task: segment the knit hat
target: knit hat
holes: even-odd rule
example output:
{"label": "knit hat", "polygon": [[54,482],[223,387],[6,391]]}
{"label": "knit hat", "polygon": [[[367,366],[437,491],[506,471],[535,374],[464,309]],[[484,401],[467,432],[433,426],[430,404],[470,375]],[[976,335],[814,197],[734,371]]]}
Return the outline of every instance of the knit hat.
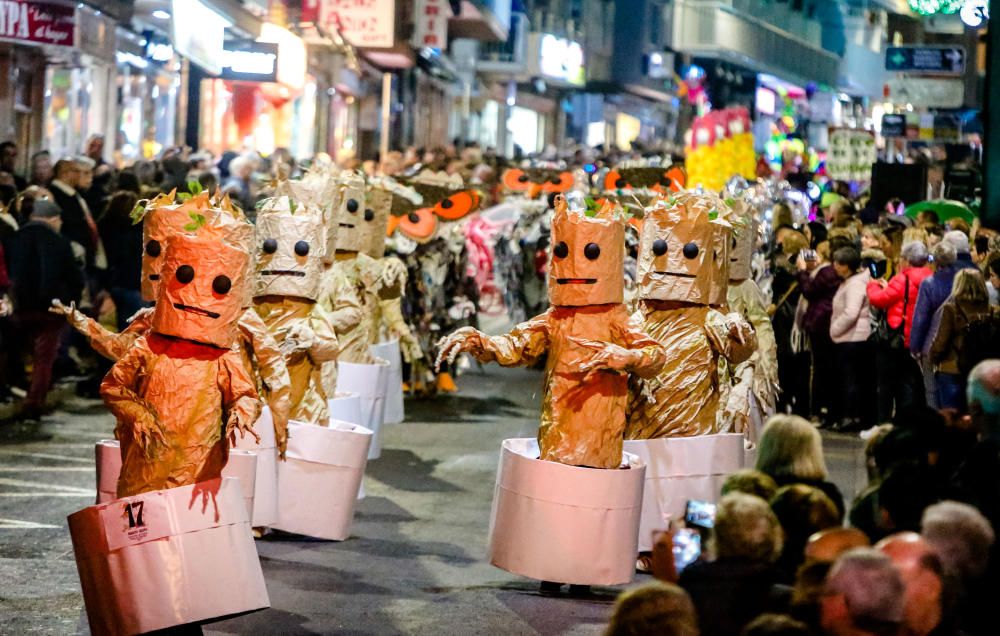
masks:
{"label": "knit hat", "polygon": [[32,218],[47,219],[61,216],[61,210],[56,204],[46,199],[36,199],[35,198],[30,216]]}

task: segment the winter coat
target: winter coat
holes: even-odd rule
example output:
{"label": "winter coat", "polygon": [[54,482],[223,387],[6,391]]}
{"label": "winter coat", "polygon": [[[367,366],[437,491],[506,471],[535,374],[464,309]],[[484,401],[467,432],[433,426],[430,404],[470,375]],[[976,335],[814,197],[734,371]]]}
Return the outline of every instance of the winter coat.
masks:
{"label": "winter coat", "polygon": [[910,349],[912,353],[919,354],[926,353],[929,349],[933,336],[934,317],[938,309],[947,299],[951,293],[955,274],[959,269],[968,268],[968,265],[957,263],[939,268],[930,276],[926,278],[921,282],[916,306],[913,313],[910,337]]}
{"label": "winter coat", "polygon": [[829,335],[833,299],[842,281],[832,266],[828,264],[821,267],[813,273],[801,270],[798,274],[798,280],[802,295],[808,303],[805,315],[803,319],[803,327],[809,335],[820,334]]}
{"label": "winter coat", "polygon": [[845,280],[837,291],[833,300],[830,330],[830,338],[836,343],[862,342],[867,340],[871,332],[870,307],[867,292],[867,287],[871,277],[868,271],[863,269]]}
{"label": "winter coat", "polygon": [[83,274],[76,261],[69,240],[44,223],[32,220],[19,230],[10,244],[10,252],[8,260],[12,285],[12,295],[16,311],[47,311],[53,299],[58,299],[65,304],[79,301],[84,284]]}
{"label": "winter coat", "polygon": [[[877,309],[886,311],[888,325],[893,329],[897,329],[904,323],[904,329],[905,345],[909,347],[912,322],[920,287],[920,283],[933,273],[927,266],[922,267],[908,267],[891,279],[886,287],[881,287],[876,280],[869,282],[867,292],[871,305]],[[906,290],[909,286],[908,299]],[[906,305],[904,317],[904,304]]]}
{"label": "winter coat", "polygon": [[958,359],[964,343],[964,329],[969,323],[988,315],[990,306],[986,303],[978,304],[962,302],[946,301],[942,306],[939,326],[930,347],[930,357],[938,372],[956,374],[960,373]]}

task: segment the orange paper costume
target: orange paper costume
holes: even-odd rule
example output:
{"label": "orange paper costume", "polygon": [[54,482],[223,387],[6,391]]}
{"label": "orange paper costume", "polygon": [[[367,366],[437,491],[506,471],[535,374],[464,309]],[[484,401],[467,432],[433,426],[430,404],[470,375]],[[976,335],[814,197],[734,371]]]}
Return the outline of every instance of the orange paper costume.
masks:
{"label": "orange paper costume", "polygon": [[752,329],[737,315],[724,315],[708,305],[725,289],[728,273],[728,229],[718,218],[724,214],[723,203],[716,198],[682,192],[658,203],[646,213],[640,237],[638,267],[640,305],[635,318],[667,351],[668,359],[660,372],[653,378],[633,378],[626,439],[636,439],[715,434],[719,395],[718,359],[721,355],[736,363],[748,358],[756,344]]}
{"label": "orange paper costume", "polygon": [[[155,300],[160,280],[159,269],[162,265],[164,245],[169,237],[183,232],[185,226],[194,227],[198,215],[204,217],[205,225],[197,229],[199,235],[216,236],[249,252],[252,248],[253,227],[231,207],[227,198],[212,202],[204,193],[183,204],[175,204],[172,194],[160,196],[147,204],[143,218],[144,246],[142,277],[143,299]],[[265,399],[271,411],[279,451],[283,456],[287,443],[287,425],[290,406],[288,372],[278,346],[257,314],[251,309],[246,309],[239,318],[239,336],[237,343],[248,371],[256,380],[258,391]],[[142,309],[133,316],[127,328],[121,332],[112,332],[73,307],[62,306],[58,301],[53,301],[53,311],[65,315],[70,324],[88,339],[89,344],[99,354],[113,361],[121,360],[139,337],[150,332],[153,308]],[[248,306],[251,286],[246,284],[244,306]]]}
{"label": "orange paper costume", "polygon": [[267,201],[258,213],[254,297],[255,309],[276,341],[285,359],[290,379],[291,419],[324,426],[328,424],[327,394],[323,387],[321,369],[324,363],[336,360],[339,345],[330,319],[317,303],[324,255],[330,232],[322,211],[311,205],[301,205],[287,195],[280,195]]}
{"label": "orange paper costume", "polygon": [[542,413],[538,437],[541,459],[572,465],[600,468],[617,468],[621,465],[628,373],[652,378],[667,359],[664,349],[631,321],[623,301],[624,221],[610,203],[593,219],[580,212],[568,211],[566,201],[559,197],[552,226],[553,245],[549,281],[549,295],[552,306],[547,312],[517,326],[507,335],[490,337],[470,327],[462,328],[445,338],[440,345],[439,363],[465,350],[482,362],[495,361],[504,366],[532,365],[547,353]]}
{"label": "orange paper costume", "polygon": [[119,498],[219,478],[228,457],[228,444],[235,441],[236,434],[254,434],[252,429],[261,409],[255,386],[238,350],[233,349],[247,281],[247,253],[217,239],[183,235],[169,236],[164,251],[159,292],[149,334],[140,337],[105,377],[100,390],[106,404],[117,420],[116,435],[122,446],[122,468],[117,491]]}

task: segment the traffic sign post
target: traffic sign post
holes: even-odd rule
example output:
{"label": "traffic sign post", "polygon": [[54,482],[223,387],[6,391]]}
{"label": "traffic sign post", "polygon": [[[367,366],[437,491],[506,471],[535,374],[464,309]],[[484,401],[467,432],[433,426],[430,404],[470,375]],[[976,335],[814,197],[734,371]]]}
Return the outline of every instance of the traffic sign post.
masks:
{"label": "traffic sign post", "polygon": [[950,75],[962,75],[965,71],[967,57],[965,48],[960,46],[902,46],[886,48],[885,68],[889,71],[919,74]]}

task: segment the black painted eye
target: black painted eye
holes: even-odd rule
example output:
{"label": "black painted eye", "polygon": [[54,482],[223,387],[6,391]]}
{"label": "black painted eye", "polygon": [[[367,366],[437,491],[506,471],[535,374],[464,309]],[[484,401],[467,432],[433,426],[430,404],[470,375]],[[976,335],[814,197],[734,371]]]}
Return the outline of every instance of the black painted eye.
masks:
{"label": "black painted eye", "polygon": [[584,254],[587,259],[592,260],[596,260],[600,255],[601,250],[598,244],[594,243],[590,243],[585,246],[584,250]]}
{"label": "black painted eye", "polygon": [[615,181],[615,187],[620,189],[624,188],[628,185],[627,181],[623,178],[620,178]]}
{"label": "black painted eye", "polygon": [[161,252],[161,246],[159,242],[155,240],[151,240],[147,242],[145,248],[146,254],[154,258],[160,256]]}
{"label": "black painted eye", "polygon": [[653,242],[652,246],[652,250],[655,256],[662,256],[667,252],[668,246],[666,241],[662,239],[658,239]]}
{"label": "black painted eye", "polygon": [[307,256],[309,253],[310,247],[308,242],[301,240],[296,242],[294,246],[294,251],[296,255],[301,256]]}
{"label": "black painted eye", "polygon": [[525,174],[521,174],[517,179],[520,183],[525,183],[529,181],[529,177]]}
{"label": "black painted eye", "polygon": [[559,242],[553,249],[554,255],[559,258],[564,258],[569,255],[569,250],[568,245],[564,242]]}
{"label": "black painted eye", "polygon": [[419,223],[420,219],[420,218],[416,213],[412,212],[407,215],[408,222],[415,224]]}
{"label": "black painted eye", "polygon": [[213,281],[212,287],[214,292],[220,295],[226,295],[231,289],[232,283],[229,277],[222,275],[218,275]]}
{"label": "black painted eye", "polygon": [[374,219],[375,215],[374,211],[369,208],[365,210],[364,217],[365,221],[371,222]]}
{"label": "black painted eye", "polygon": [[561,178],[557,176],[550,178],[550,183],[554,185],[559,185],[561,182]]}
{"label": "black painted eye", "polygon": [[693,259],[697,257],[700,251],[698,246],[695,242],[690,242],[683,247],[683,255],[689,259]]}
{"label": "black painted eye", "polygon": [[195,276],[195,272],[193,267],[189,265],[182,265],[175,271],[175,277],[177,281],[183,284],[187,284],[191,282]]}
{"label": "black painted eye", "polygon": [[734,236],[731,241],[731,249],[735,249],[737,246],[737,240]]}
{"label": "black painted eye", "polygon": [[354,213],[358,211],[359,207],[359,203],[354,199],[349,199],[346,204],[346,208],[349,213]]}
{"label": "black painted eye", "polygon": [[666,187],[670,187],[673,184],[673,180],[669,177],[665,175],[659,179],[660,186],[661,185]]}
{"label": "black painted eye", "polygon": [[272,254],[276,252],[278,248],[278,243],[276,239],[272,238],[268,238],[263,241],[262,247],[262,251],[267,254]]}
{"label": "black painted eye", "polygon": [[448,209],[453,208],[454,204],[449,197],[448,199],[444,199],[440,204],[443,209]]}

